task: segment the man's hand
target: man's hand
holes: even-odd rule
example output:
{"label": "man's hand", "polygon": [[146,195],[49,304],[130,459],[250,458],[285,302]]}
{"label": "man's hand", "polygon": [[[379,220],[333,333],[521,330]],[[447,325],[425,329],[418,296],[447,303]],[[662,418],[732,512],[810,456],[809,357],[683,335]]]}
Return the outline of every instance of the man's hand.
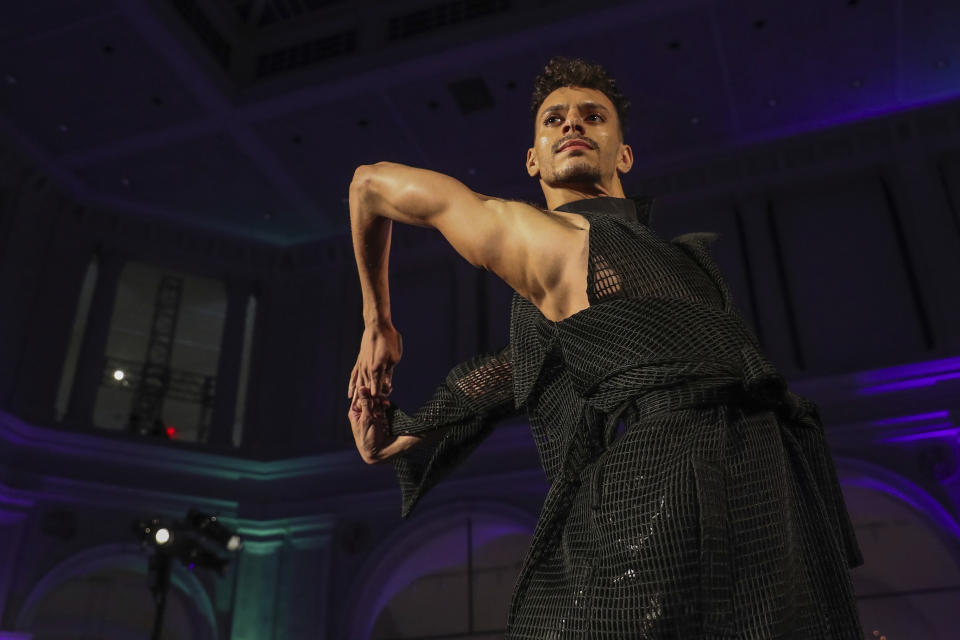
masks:
{"label": "man's hand", "polygon": [[354,398],[359,387],[367,387],[375,397],[385,398],[392,390],[392,377],[395,367],[402,355],[402,337],[391,324],[368,324],[364,331],[357,360],[350,376],[347,397]]}
{"label": "man's hand", "polygon": [[352,400],[348,415],[356,446],[363,460],[368,464],[375,464],[385,461],[394,455],[414,445],[423,438],[409,435],[391,436],[386,416],[386,410],[390,403],[384,398],[374,398],[366,386],[360,386]]}
{"label": "man's hand", "polygon": [[394,439],[387,434],[389,430],[386,418],[385,411],[388,401],[373,398],[368,387],[360,386],[352,400],[348,414],[356,446],[363,460],[368,464],[378,463],[384,460],[383,452]]}

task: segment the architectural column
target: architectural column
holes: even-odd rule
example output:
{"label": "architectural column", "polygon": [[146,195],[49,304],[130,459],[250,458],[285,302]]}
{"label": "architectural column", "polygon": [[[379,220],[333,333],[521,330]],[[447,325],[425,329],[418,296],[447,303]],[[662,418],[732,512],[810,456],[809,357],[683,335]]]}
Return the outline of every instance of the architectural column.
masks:
{"label": "architectural column", "polygon": [[960,286],[960,223],[954,216],[959,215],[952,209],[958,206],[948,184],[953,176],[946,173],[947,167],[941,166],[940,158],[931,155],[923,149],[902,151],[896,169],[894,185],[902,188],[900,203],[906,213],[904,232],[911,244],[920,287],[930,312],[930,320],[938,348],[951,354],[960,344],[960,337],[953,328],[960,322],[960,304],[956,292]]}
{"label": "architectural column", "polygon": [[120,276],[125,260],[118,254],[111,251],[101,251],[98,255],[98,272],[87,325],[79,356],[65,424],[78,428],[86,428],[92,426],[94,407],[106,360],[106,348]]}
{"label": "architectural column", "polygon": [[331,518],[322,515],[263,521],[242,520],[236,530],[244,538],[244,546],[237,559],[235,594],[232,605],[233,617],[231,640],[310,640],[329,637],[329,583],[333,522]]}
{"label": "architectural column", "polygon": [[250,540],[248,532],[241,530],[241,534],[244,538],[244,546],[238,559],[235,597],[233,605],[233,615],[231,640],[270,640],[274,638],[274,629],[277,603],[276,592],[280,570],[280,561],[283,544],[283,539]]}
{"label": "architectural column", "polygon": [[330,596],[328,590],[332,536],[329,531],[321,531],[308,535],[293,535],[284,549],[280,580],[277,586],[279,596],[275,627],[275,637],[290,640],[308,640],[321,637],[329,637],[328,603]]}
{"label": "architectural column", "polygon": [[237,419],[236,412],[237,396],[241,372],[243,344],[246,327],[246,314],[250,291],[249,285],[245,282],[229,279],[226,283],[227,304],[225,321],[219,351],[215,392],[208,443],[220,446],[231,446],[233,427]]}

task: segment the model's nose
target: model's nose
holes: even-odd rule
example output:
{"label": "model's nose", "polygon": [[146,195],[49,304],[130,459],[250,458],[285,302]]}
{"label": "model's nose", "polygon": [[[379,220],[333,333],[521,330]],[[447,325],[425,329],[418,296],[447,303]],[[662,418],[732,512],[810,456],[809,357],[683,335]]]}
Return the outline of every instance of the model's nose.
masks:
{"label": "model's nose", "polygon": [[582,119],[577,116],[573,117],[569,117],[564,124],[563,131],[565,135],[574,131],[578,132],[583,133]]}

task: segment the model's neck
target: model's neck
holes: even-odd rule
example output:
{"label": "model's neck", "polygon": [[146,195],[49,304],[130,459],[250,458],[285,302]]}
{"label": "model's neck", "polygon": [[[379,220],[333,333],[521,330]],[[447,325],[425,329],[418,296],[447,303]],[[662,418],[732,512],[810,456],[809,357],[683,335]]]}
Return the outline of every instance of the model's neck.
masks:
{"label": "model's neck", "polygon": [[621,181],[616,180],[610,185],[594,184],[574,185],[565,185],[561,187],[554,187],[547,184],[541,179],[540,183],[543,191],[548,209],[554,210],[568,203],[588,198],[609,197],[626,198]]}

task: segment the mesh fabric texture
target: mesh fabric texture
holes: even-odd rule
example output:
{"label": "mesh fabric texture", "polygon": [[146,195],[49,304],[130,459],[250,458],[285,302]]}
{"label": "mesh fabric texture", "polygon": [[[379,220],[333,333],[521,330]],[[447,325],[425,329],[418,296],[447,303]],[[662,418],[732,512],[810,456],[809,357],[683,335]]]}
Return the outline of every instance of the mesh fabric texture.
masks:
{"label": "mesh fabric texture", "polygon": [[403,515],[488,435],[498,419],[525,407],[550,487],[513,595],[506,634],[511,639],[741,638],[745,639],[818,638],[863,639],[848,569],[863,563],[815,404],[788,391],[784,379],[760,352],[756,338],[742,320],[708,248],[715,234],[686,234],[666,243],[641,222],[625,221],[622,211],[635,205],[626,199],[600,198],[574,202],[560,209],[582,214],[589,223],[588,308],[558,323],[547,320],[532,303],[515,294],[511,316],[511,343],[505,350],[458,365],[428,403],[411,416],[397,409],[390,418],[393,433],[430,435],[422,444],[393,459],[403,494]]}

